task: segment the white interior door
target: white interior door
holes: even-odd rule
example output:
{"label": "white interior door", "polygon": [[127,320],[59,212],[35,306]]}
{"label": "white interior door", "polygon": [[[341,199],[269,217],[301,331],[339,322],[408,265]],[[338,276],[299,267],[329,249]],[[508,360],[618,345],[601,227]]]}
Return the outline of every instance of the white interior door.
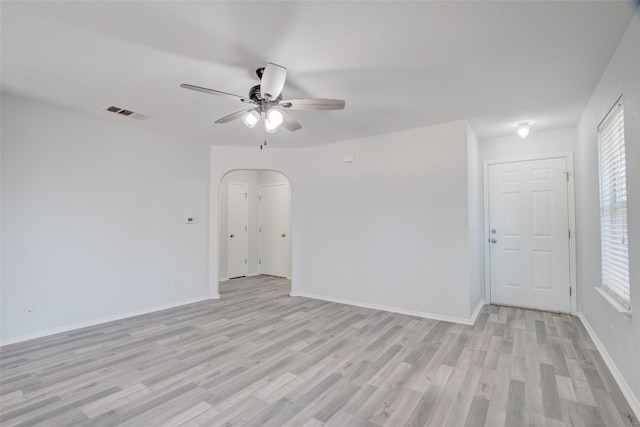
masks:
{"label": "white interior door", "polygon": [[246,276],[248,272],[248,235],[247,231],[248,203],[248,185],[245,183],[229,182],[228,187],[227,246],[227,276],[231,278]]}
{"label": "white interior door", "polygon": [[284,277],[289,276],[289,226],[290,192],[288,184],[275,184],[260,186],[260,269],[262,274]]}
{"label": "white interior door", "polygon": [[571,306],[568,189],[567,158],[550,158],[488,165],[489,240],[490,252],[490,299],[492,303],[570,313]]}

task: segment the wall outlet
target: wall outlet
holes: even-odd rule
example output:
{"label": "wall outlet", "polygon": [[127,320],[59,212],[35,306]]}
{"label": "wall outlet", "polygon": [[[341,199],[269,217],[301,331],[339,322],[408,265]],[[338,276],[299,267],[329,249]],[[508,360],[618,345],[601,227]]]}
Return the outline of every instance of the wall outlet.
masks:
{"label": "wall outlet", "polygon": [[30,317],[35,315],[35,310],[33,305],[27,305],[24,307],[24,311],[25,317]]}
{"label": "wall outlet", "polygon": [[170,290],[171,292],[175,292],[177,285],[177,283],[175,282],[171,282],[170,285]]}

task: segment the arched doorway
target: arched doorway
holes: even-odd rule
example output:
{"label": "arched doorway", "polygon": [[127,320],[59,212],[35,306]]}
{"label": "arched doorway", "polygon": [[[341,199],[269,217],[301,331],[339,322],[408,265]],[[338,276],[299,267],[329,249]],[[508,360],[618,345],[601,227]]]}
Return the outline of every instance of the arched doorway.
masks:
{"label": "arched doorway", "polygon": [[222,177],[219,186],[218,281],[224,282],[235,278],[265,275],[291,279],[291,241],[290,237],[291,199],[290,183],[287,177],[280,172],[271,170],[262,170],[244,169],[231,171]]}

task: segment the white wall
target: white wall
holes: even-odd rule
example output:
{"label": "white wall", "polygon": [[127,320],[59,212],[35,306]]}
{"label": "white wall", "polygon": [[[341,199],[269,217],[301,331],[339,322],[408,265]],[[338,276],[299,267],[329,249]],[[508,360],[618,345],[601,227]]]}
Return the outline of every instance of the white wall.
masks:
{"label": "white wall", "polygon": [[479,153],[481,161],[504,160],[543,156],[553,154],[573,153],[576,149],[577,133],[576,128],[561,129],[543,132],[535,132],[535,126],[529,136],[524,140],[517,136],[514,128],[513,136],[483,140],[480,144],[480,151]]}
{"label": "white wall", "polygon": [[288,179],[281,173],[274,171],[264,170],[259,171],[260,181],[260,185],[277,184],[284,184],[289,185]]}
{"label": "white wall", "polygon": [[[470,319],[471,289],[468,176],[467,171],[468,131],[467,122],[456,122],[381,136],[300,150],[264,150],[212,147],[212,183],[217,183],[227,171],[237,169],[268,169],[281,171],[290,179],[292,191],[292,293],[384,307],[463,321]],[[210,211],[213,225],[217,220],[217,194],[212,194]],[[355,154],[355,163],[343,163],[345,154]],[[482,290],[474,290],[474,300],[480,298]]]}
{"label": "white wall", "polygon": [[[79,326],[208,297],[208,147],[193,145],[185,141],[149,133],[119,117],[105,121],[4,95],[1,100],[2,124],[2,215],[1,340],[5,343]],[[35,306],[35,316],[25,318],[24,309],[28,305]],[[196,216],[197,223],[187,225],[183,221],[186,216]],[[175,292],[170,290],[170,282],[176,282]]]}
{"label": "white wall", "polygon": [[[308,149],[303,188],[301,228],[305,245],[297,250],[303,258],[297,292],[460,319],[469,319],[470,313],[467,170],[467,122],[455,122],[447,124]],[[355,153],[355,163],[342,163],[343,155]]]}
{"label": "white wall", "polygon": [[[628,398],[634,406],[636,414],[640,414],[640,215],[640,10],[635,16],[603,75],[578,125],[578,146],[576,160],[576,180],[578,263],[578,307],[604,353],[606,359],[614,364],[612,371],[626,382]],[[629,250],[632,317],[629,321],[622,316],[594,289],[601,284],[599,202],[598,185],[597,126],[622,94],[624,98],[625,129],[627,172]]]}
{"label": "white wall", "polygon": [[469,278],[470,288],[470,309],[472,313],[477,308],[480,303],[485,301],[485,280],[484,273],[485,269],[484,248],[484,236],[483,229],[484,225],[483,216],[483,175],[482,164],[480,158],[480,143],[472,128],[467,125],[467,163],[468,221],[469,245],[468,249],[470,272]]}

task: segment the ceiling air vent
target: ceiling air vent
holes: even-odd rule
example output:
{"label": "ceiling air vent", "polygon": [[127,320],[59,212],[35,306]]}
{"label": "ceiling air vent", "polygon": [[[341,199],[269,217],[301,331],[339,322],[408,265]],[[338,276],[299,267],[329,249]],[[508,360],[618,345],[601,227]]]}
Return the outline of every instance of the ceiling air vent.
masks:
{"label": "ceiling air vent", "polygon": [[139,113],[133,113],[130,117],[134,119],[141,120],[145,120],[149,118],[150,116]]}
{"label": "ceiling air vent", "polygon": [[136,113],[136,112],[111,105],[108,105],[103,108],[103,110],[115,113],[123,116],[127,116],[139,120],[144,120],[150,117],[141,113]]}

